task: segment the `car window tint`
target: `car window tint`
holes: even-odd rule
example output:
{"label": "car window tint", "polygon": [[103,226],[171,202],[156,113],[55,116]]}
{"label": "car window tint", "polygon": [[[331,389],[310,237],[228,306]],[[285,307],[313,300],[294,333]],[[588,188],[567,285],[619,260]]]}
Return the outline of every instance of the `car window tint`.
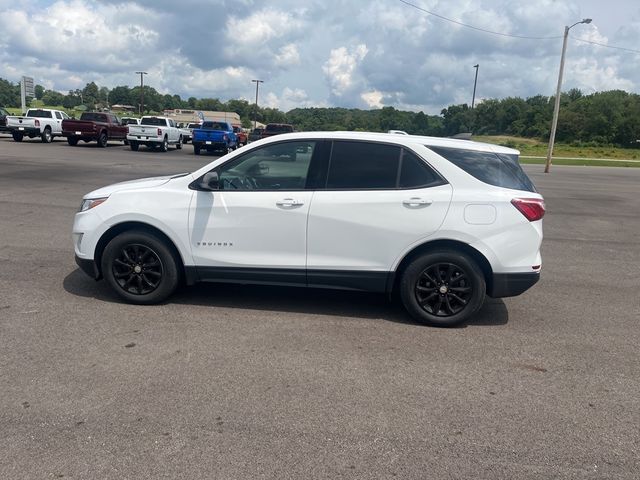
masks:
{"label": "car window tint", "polygon": [[396,146],[377,143],[337,141],[333,143],[326,188],[331,189],[391,189],[396,188],[396,184],[401,148]]}
{"label": "car window tint", "polygon": [[401,188],[416,188],[433,186],[445,183],[439,175],[428,165],[420,158],[415,154],[405,149],[403,152],[398,186]]}
{"label": "car window tint", "polygon": [[141,120],[141,125],[154,126],[167,126],[167,122],[164,118],[148,117],[143,117]]}
{"label": "car window tint", "polygon": [[28,117],[43,118],[52,118],[52,113],[51,111],[41,110],[30,110],[26,113]]}
{"label": "car window tint", "polygon": [[475,151],[451,148],[427,146],[431,150],[448,160],[466,172],[482,182],[495,186],[512,189],[536,192],[534,185],[520,166],[517,155],[496,154],[492,152]]}
{"label": "car window tint", "polygon": [[62,119],[62,116],[60,112],[55,112],[55,114],[57,119]]}
{"label": "car window tint", "polygon": [[298,142],[288,142],[273,144],[254,150],[219,167],[220,186],[221,190],[301,190],[305,188],[308,173],[316,142],[310,141],[302,141]]}

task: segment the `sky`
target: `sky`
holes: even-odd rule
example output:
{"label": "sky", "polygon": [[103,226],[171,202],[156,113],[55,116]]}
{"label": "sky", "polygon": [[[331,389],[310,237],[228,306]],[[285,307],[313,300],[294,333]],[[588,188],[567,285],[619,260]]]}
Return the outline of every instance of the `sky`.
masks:
{"label": "sky", "polygon": [[563,90],[579,88],[586,94],[614,89],[640,93],[640,54],[579,42],[576,38],[640,51],[640,2],[633,0],[406,0],[419,7],[461,23],[505,34],[555,39],[525,39],[489,34],[438,18],[398,0],[98,0],[0,0],[0,77],[16,82],[25,74],[46,88],[66,92],[92,82],[109,87],[140,84],[136,71],[146,70],[145,82],[163,93],[212,98],[256,100],[254,79],[260,79],[259,105],[288,110],[300,107],[394,108],[437,114],[450,104],[471,103],[475,71],[473,65],[479,64],[476,100],[555,94],[564,27],[588,17],[594,22],[573,27],[568,41]]}

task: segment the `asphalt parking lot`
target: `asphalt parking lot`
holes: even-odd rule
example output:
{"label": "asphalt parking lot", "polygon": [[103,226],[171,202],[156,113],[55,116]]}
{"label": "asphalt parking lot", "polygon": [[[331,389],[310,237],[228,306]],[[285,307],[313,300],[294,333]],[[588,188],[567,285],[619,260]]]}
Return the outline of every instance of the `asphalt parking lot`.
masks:
{"label": "asphalt parking lot", "polygon": [[413,323],[401,308],[378,295],[268,287],[201,285],[181,290],[167,305],[144,307],[122,304],[103,282],[95,283],[76,268],[70,236],[73,217],[85,192],[118,181],[193,170],[214,158],[194,155],[191,145],[165,153],[134,151],[115,143],[103,150],[93,144],[70,147],[60,139],[49,145],[0,137],[0,479],[73,478],[77,479],[422,478],[446,479],[585,478],[638,479],[640,470],[640,333],[640,169],[556,167],[546,176],[539,165],[525,167],[547,201],[542,281],[521,297],[487,301],[476,320],[459,329],[435,329]]}

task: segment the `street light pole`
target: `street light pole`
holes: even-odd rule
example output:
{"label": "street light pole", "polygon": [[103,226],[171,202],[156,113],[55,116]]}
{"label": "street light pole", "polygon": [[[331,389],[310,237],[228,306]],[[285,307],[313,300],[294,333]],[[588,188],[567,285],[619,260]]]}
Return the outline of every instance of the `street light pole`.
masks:
{"label": "street light pole", "polygon": [[478,76],[479,64],[474,65],[475,70],[476,68],[475,76],[472,101],[471,109],[475,108],[474,107],[476,91],[477,82]]}
{"label": "street light pole", "polygon": [[140,115],[142,116],[144,109],[144,90],[143,75],[147,75],[147,72],[141,71],[134,72],[140,75],[141,96],[140,107]]}
{"label": "street light pole", "polygon": [[256,83],[256,97],[255,102],[254,123],[254,131],[256,128],[257,122],[258,102],[258,95],[259,85],[260,83],[264,83],[264,81],[260,80],[251,80],[251,81]]}
{"label": "street light pole", "polygon": [[565,26],[559,73],[556,93],[553,116],[550,136],[547,155],[544,172],[549,174],[555,139],[560,103],[561,89],[562,83],[566,49],[569,30],[576,25],[581,24],[587,24],[591,23],[592,19],[588,18],[569,26]]}

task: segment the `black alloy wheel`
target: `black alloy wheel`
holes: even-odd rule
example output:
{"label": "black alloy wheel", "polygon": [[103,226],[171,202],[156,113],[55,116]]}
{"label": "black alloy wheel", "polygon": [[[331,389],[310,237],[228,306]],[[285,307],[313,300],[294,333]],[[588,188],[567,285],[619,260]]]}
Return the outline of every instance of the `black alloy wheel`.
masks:
{"label": "black alloy wheel", "polygon": [[101,259],[101,270],[106,281],[117,294],[130,303],[139,304],[154,304],[162,301],[169,297],[178,286],[181,276],[181,262],[178,255],[167,241],[162,239],[154,233],[145,231],[127,231],[113,238],[106,246]]}
{"label": "black alloy wheel", "polygon": [[471,257],[462,252],[450,250],[442,250],[423,254],[411,261],[402,274],[399,286],[402,303],[409,313],[417,320],[428,325],[446,327],[457,325],[471,317],[482,306],[486,292],[486,281],[482,271]]}
{"label": "black alloy wheel", "polygon": [[162,279],[163,273],[163,267],[161,259],[155,251],[148,246],[140,244],[128,244],[121,247],[119,254],[113,261],[111,266],[113,276],[118,284],[125,292],[135,295],[146,295],[157,289]]}
{"label": "black alloy wheel", "polygon": [[420,275],[415,286],[415,293],[417,302],[427,313],[440,317],[450,317],[463,311],[468,305],[473,295],[473,287],[467,272],[461,267],[452,263],[437,263],[427,267]]}

